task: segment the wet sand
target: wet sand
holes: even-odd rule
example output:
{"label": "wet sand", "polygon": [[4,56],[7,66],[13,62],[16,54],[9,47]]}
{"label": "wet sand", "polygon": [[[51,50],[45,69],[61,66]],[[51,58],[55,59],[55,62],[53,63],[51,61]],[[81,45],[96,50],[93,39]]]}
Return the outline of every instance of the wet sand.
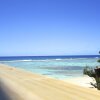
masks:
{"label": "wet sand", "polygon": [[[100,91],[96,90],[98,89],[92,89],[94,88],[86,87],[79,84],[81,83],[82,85],[82,79],[83,79],[83,83],[85,80],[82,78],[77,79],[75,83],[75,79],[69,80],[59,80],[48,77],[42,75],[36,74],[19,69],[5,65],[0,64],[0,96],[2,93],[2,98],[9,98],[6,100],[100,100]],[[87,81],[89,81],[88,78]],[[1,98],[0,100],[2,100]]]}

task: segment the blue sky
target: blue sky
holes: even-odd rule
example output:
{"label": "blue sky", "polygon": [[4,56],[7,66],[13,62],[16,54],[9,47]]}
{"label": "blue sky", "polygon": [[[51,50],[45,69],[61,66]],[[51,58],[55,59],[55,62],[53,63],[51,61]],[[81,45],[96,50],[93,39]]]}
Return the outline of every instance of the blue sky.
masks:
{"label": "blue sky", "polygon": [[30,55],[34,56],[39,55],[80,55],[93,54],[97,54],[100,49],[100,0],[0,0],[0,56],[15,56]]}

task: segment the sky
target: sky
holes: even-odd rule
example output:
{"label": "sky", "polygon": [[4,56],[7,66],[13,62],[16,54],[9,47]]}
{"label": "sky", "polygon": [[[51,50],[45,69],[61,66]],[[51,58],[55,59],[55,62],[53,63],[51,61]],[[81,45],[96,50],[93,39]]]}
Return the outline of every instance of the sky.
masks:
{"label": "sky", "polygon": [[0,56],[26,56],[57,55],[93,55],[97,54],[100,49],[100,0],[0,0]]}

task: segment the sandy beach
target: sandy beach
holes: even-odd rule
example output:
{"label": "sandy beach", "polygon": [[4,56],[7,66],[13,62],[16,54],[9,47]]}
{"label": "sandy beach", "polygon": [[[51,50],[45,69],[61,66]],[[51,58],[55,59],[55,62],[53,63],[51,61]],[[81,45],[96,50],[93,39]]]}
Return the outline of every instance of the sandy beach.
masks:
{"label": "sandy beach", "polygon": [[100,91],[99,91],[91,86],[90,83],[90,81],[94,81],[92,79],[86,76],[72,79],[60,80],[55,79],[45,76],[25,71],[21,69],[19,69],[5,65],[0,64],[0,98],[3,98],[1,100],[35,100],[100,100]]}
{"label": "sandy beach", "polygon": [[95,79],[86,75],[81,76],[83,77],[72,78],[64,80],[62,81],[67,82],[68,82],[72,84],[74,84],[80,86],[89,88],[96,89],[92,84],[91,86],[91,83],[95,84],[96,83]]}

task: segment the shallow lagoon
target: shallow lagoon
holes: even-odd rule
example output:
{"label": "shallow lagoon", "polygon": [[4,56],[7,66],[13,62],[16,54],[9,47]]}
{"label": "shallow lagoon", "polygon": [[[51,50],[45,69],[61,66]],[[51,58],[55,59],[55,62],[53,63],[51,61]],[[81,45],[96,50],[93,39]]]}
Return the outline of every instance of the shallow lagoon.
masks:
{"label": "shallow lagoon", "polygon": [[98,57],[99,56],[83,56],[85,57],[79,56],[77,57],[73,56],[75,57],[63,56],[51,56],[53,57],[49,56],[35,57],[33,55],[33,59],[32,57],[16,57],[10,58],[12,57],[8,58],[0,58],[0,63],[6,64],[12,66],[16,67],[17,68],[21,68],[26,70],[29,71],[40,74],[45,75],[56,78],[61,79],[76,77],[83,76],[83,69],[85,66],[89,66],[94,68],[96,66],[100,65],[97,61]]}

